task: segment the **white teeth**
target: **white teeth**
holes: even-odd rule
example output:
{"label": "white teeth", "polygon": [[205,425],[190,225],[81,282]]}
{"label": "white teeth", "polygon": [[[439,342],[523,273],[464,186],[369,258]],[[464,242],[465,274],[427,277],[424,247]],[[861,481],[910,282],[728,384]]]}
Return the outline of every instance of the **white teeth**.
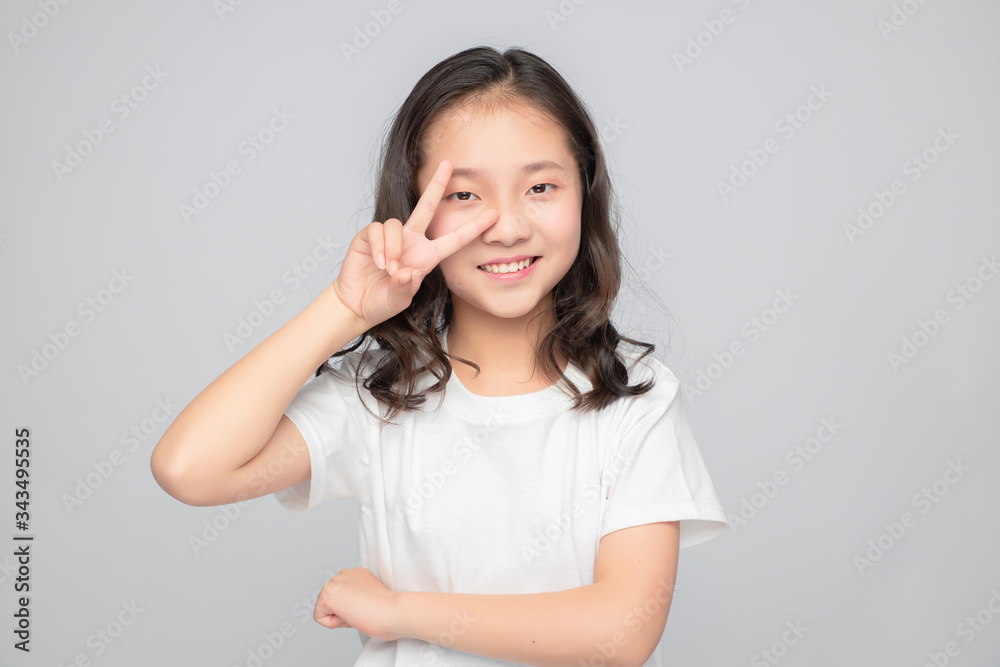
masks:
{"label": "white teeth", "polygon": [[493,273],[506,273],[515,272],[523,269],[530,265],[533,261],[533,258],[529,258],[521,261],[508,264],[493,264],[483,265],[479,267],[482,270]]}

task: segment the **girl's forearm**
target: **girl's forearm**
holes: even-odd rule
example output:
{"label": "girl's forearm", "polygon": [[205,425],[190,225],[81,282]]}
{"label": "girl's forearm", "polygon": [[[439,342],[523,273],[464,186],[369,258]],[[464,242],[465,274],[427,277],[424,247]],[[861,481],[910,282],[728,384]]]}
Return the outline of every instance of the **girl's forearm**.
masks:
{"label": "girl's forearm", "polygon": [[[524,594],[467,594],[420,592],[399,593],[397,634],[477,655],[542,667],[603,665],[607,666],[641,666],[658,642],[663,627],[655,634],[656,641],[650,647],[651,625],[659,623],[649,611],[650,605],[623,594],[613,586],[599,582],[593,584],[556,592]],[[665,602],[669,602],[671,590],[662,592]]]}

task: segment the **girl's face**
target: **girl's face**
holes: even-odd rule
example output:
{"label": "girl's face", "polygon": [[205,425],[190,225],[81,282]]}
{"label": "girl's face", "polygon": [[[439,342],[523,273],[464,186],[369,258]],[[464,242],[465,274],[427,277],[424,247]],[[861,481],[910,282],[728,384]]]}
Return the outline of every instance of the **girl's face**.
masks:
{"label": "girl's face", "polygon": [[[423,139],[425,161],[417,173],[419,193],[424,190],[442,160],[450,160],[454,168],[448,186],[425,235],[433,240],[492,208],[499,212],[499,220],[474,240],[438,264],[451,295],[456,319],[474,311],[500,318],[530,318],[550,303],[552,290],[574,263],[580,246],[582,195],[578,167],[562,128],[529,105],[520,102],[513,106],[485,112],[470,105],[446,114],[430,125]],[[533,259],[533,264],[516,273],[505,266],[502,273],[484,272],[484,264],[515,262],[521,259]]]}

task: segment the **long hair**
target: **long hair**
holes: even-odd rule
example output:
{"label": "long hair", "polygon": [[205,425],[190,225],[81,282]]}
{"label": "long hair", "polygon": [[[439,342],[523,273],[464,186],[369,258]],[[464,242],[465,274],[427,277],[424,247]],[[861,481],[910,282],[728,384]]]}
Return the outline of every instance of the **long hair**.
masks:
{"label": "long hair", "polygon": [[[540,333],[535,369],[551,382],[564,380],[573,398],[573,410],[600,410],[621,397],[643,394],[653,386],[653,381],[629,387],[627,369],[617,348],[624,341],[647,349],[636,361],[650,354],[656,346],[621,336],[609,320],[621,283],[621,255],[617,237],[619,219],[602,148],[590,112],[561,75],[545,60],[516,46],[502,52],[490,47],[473,47],[446,58],[422,76],[397,112],[382,148],[373,219],[383,221],[393,218],[406,222],[418,201],[417,172],[423,163],[425,135],[437,118],[467,102],[485,102],[494,107],[523,101],[554,120],[563,129],[578,166],[583,191],[580,247],[576,261],[554,288],[551,306],[541,315],[553,315],[554,326]],[[452,371],[449,358],[469,364],[479,371],[478,365],[445,352],[437,338],[451,324],[451,297],[439,268],[435,267],[423,280],[407,309],[366,331],[354,344],[334,354],[333,358],[354,351],[371,337],[383,352],[377,366],[364,381],[364,386],[389,411],[385,418],[377,416],[383,426],[404,410],[420,409],[429,393],[444,391]],[[584,394],[559,370],[555,351],[581,369],[593,387]],[[421,373],[430,372],[438,381],[419,392],[417,380]],[[356,385],[371,349],[364,348],[355,379]],[[333,371],[324,363],[315,374]]]}

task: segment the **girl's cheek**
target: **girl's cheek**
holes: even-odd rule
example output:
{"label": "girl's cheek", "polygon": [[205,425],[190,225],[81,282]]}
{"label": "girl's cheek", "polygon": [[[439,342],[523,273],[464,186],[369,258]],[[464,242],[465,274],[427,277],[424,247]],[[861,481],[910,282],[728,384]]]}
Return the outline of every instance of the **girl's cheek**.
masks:
{"label": "girl's cheek", "polygon": [[566,198],[536,198],[527,202],[524,211],[527,218],[536,222],[545,223],[553,221],[565,216],[569,213]]}
{"label": "girl's cheek", "polygon": [[549,206],[542,205],[540,209],[543,213],[543,219],[549,224],[561,227],[571,227],[579,225],[582,213],[581,208],[577,203],[570,198],[563,198],[559,202],[555,202]]}

